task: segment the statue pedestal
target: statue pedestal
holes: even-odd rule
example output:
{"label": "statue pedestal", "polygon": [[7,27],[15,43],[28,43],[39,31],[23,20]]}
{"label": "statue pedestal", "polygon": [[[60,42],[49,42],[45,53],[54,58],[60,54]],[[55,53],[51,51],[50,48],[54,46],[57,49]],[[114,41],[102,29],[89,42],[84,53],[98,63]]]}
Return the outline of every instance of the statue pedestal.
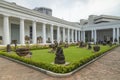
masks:
{"label": "statue pedestal", "polygon": [[[69,62],[65,62],[65,64],[55,64],[57,65],[61,65],[66,66],[70,64]],[[54,62],[50,63],[54,65],[55,63]]]}

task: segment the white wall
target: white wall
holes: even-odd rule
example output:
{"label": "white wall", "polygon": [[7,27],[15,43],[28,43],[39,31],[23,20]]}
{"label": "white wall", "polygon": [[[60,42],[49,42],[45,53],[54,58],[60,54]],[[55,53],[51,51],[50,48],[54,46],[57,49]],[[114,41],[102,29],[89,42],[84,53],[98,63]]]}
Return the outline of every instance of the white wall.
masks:
{"label": "white wall", "polygon": [[49,37],[51,40],[51,36],[50,27],[48,24],[46,27],[46,39],[47,41]]}
{"label": "white wall", "polygon": [[32,23],[28,22],[30,23],[26,22],[25,23],[25,36],[28,35],[26,36],[30,36],[30,26],[32,26]]}
{"label": "white wall", "polygon": [[36,29],[37,35],[36,33],[37,37],[41,36],[43,38],[42,28],[42,24],[38,24],[37,22]]}
{"label": "white wall", "polygon": [[113,35],[112,31],[113,33],[112,29],[106,29],[104,30],[97,30],[97,41],[100,40],[104,41],[102,40],[104,40],[104,36],[111,37],[112,37],[112,33]]}

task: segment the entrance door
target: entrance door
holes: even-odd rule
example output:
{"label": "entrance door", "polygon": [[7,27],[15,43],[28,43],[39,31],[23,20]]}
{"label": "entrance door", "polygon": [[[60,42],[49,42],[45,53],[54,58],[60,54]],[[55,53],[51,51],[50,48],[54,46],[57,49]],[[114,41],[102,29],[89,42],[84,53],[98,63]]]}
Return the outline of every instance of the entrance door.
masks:
{"label": "entrance door", "polygon": [[20,42],[20,30],[19,25],[15,24],[11,24],[11,43],[13,40],[17,40],[18,45]]}

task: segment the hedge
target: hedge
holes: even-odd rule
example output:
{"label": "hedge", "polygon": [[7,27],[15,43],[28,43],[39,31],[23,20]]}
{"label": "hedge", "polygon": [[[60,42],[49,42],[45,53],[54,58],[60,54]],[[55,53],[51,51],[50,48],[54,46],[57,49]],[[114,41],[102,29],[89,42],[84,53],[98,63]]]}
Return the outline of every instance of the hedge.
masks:
{"label": "hedge", "polygon": [[[36,50],[49,49],[50,48],[49,45],[41,45],[37,44],[31,45],[27,44],[25,45],[17,46],[17,48],[24,48],[22,47],[29,48],[31,50]],[[6,47],[0,47],[0,51],[4,51],[5,52],[6,51]],[[14,51],[15,51],[15,47],[13,46],[11,46],[11,50]],[[70,44],[68,45],[70,46],[76,46],[76,44],[74,43]],[[64,47],[64,43],[63,45],[59,45],[62,47]]]}
{"label": "hedge", "polygon": [[97,52],[94,54],[90,56],[86,57],[83,58],[76,62],[70,64],[66,66],[54,64],[50,64],[41,62],[36,62],[29,59],[27,59],[17,56],[11,55],[5,52],[2,52],[1,50],[0,55],[1,55],[9,57],[23,62],[31,65],[35,65],[34,66],[42,68],[56,73],[63,73],[61,74],[66,73],[67,73],[72,71],[81,66],[92,60],[106,52],[118,46],[113,46],[109,48],[109,49],[98,52]]}

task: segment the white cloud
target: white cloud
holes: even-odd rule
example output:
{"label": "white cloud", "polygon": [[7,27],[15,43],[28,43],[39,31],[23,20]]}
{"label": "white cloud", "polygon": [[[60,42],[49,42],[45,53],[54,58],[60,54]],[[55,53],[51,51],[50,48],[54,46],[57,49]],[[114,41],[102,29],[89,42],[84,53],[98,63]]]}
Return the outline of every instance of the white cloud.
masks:
{"label": "white cloud", "polygon": [[35,7],[48,7],[53,9],[53,16],[54,16],[65,19],[65,20],[72,21],[78,21],[83,18],[87,18],[89,14],[90,15],[92,14],[97,15],[106,14],[111,15],[115,15],[120,16],[120,7],[119,9],[120,4],[120,0],[5,0],[8,1],[13,2],[13,1],[22,6],[33,9]]}

